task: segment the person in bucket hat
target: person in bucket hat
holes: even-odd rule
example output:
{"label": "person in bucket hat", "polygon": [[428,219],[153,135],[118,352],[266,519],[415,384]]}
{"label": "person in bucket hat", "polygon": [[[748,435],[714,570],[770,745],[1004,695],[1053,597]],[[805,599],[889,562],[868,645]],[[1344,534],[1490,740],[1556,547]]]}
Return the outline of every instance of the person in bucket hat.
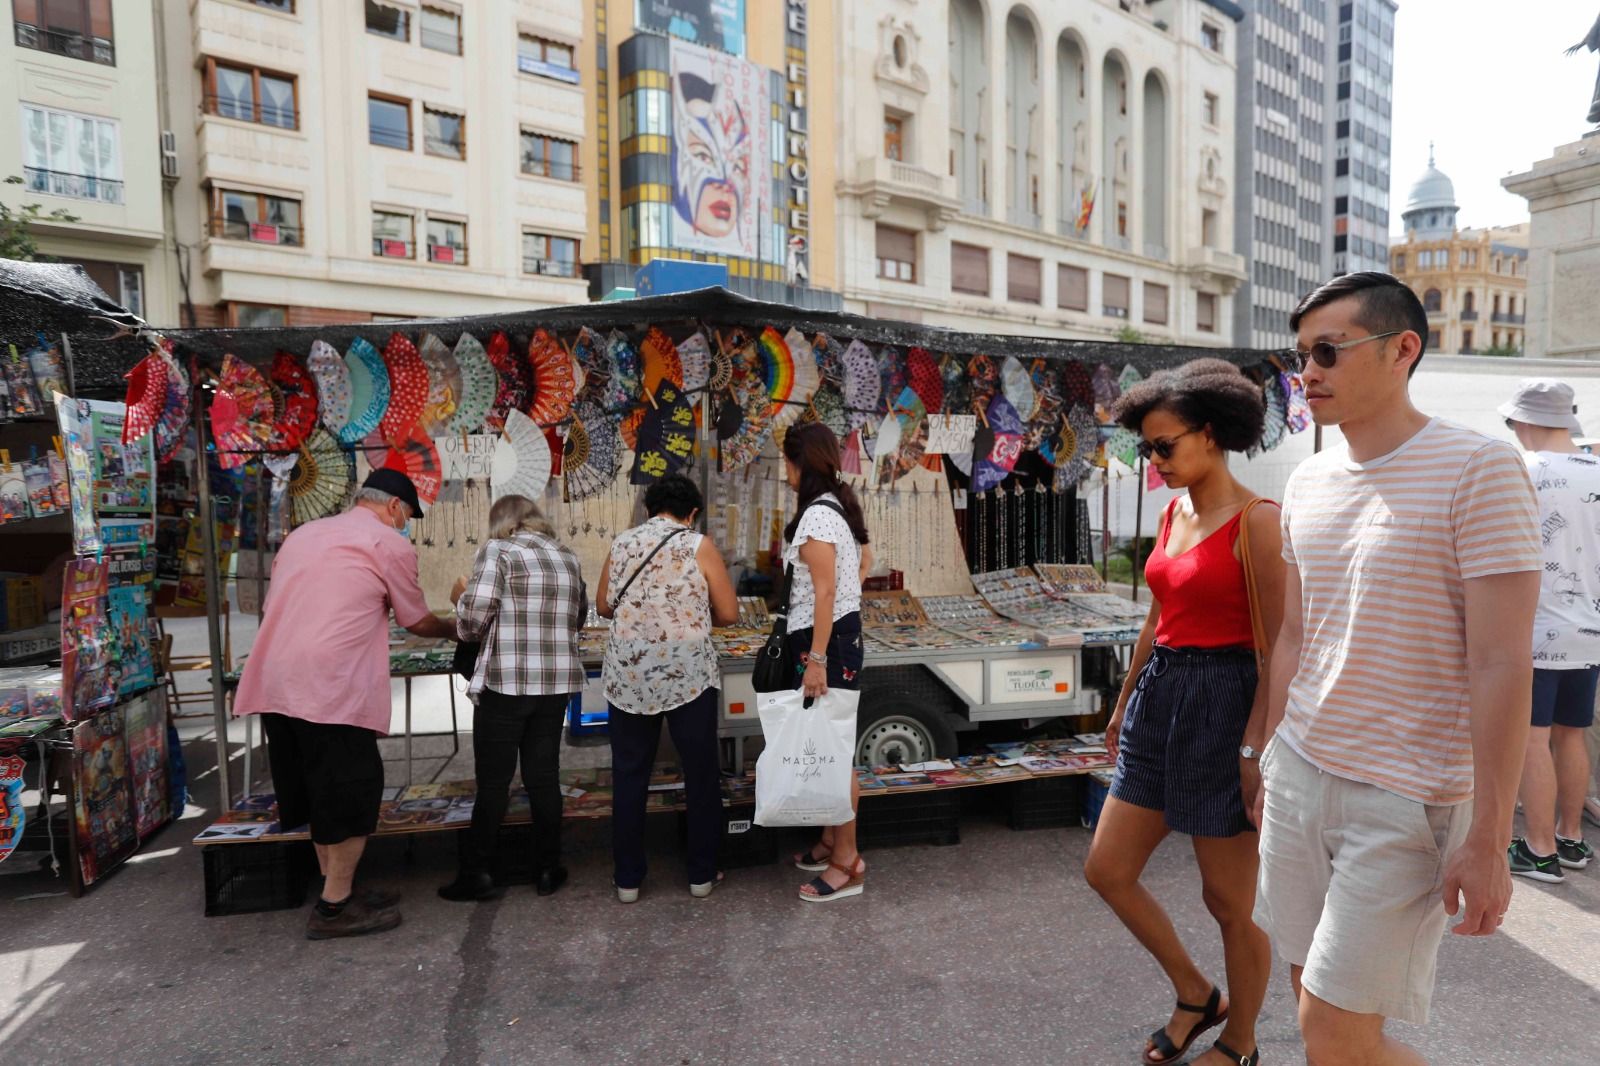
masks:
{"label": "person in bucket hat", "polygon": [[1544,562],[1532,650],[1534,665],[1532,720],[1519,792],[1524,814],[1524,836],[1514,838],[1508,851],[1511,873],[1550,884],[1563,882],[1566,871],[1587,868],[1595,852],[1582,838],[1582,820],[1590,767],[1584,733],[1594,722],[1597,683],[1600,679],[1600,514],[1600,458],[1581,451],[1572,437],[1583,434],[1572,387],[1556,379],[1536,378],[1523,381],[1510,401],[1497,409],[1523,448],[1539,503]]}

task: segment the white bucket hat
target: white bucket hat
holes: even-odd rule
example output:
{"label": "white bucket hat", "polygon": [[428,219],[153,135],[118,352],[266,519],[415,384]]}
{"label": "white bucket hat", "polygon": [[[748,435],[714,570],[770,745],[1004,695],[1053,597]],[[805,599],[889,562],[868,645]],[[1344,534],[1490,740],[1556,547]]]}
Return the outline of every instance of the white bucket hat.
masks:
{"label": "white bucket hat", "polygon": [[1576,415],[1577,407],[1573,388],[1560,380],[1548,378],[1532,378],[1523,381],[1510,401],[1498,408],[1498,413],[1508,419],[1534,426],[1565,429],[1578,434],[1584,432]]}

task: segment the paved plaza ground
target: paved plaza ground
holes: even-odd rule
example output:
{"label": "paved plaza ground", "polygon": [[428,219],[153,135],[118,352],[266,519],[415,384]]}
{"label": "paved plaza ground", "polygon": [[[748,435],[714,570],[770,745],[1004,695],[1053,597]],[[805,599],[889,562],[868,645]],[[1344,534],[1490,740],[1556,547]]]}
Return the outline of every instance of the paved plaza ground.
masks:
{"label": "paved plaza ground", "polygon": [[[609,890],[608,822],[580,823],[568,837],[572,883],[546,900],[522,886],[489,905],[450,904],[433,893],[453,872],[454,845],[449,835],[376,842],[363,869],[372,880],[403,889],[405,922],[396,932],[360,940],[311,943],[302,937],[306,910],[204,918],[200,853],[188,843],[207,815],[193,814],[149,842],[135,861],[78,901],[21,853],[0,868],[0,1062],[41,1066],[52,1063],[620,1063],[671,1066],[730,1063],[1137,1063],[1143,1035],[1167,1016],[1171,997],[1156,971],[1079,875],[1090,834],[1081,828],[1016,832],[987,816],[967,816],[959,846],[889,848],[872,852],[865,896],[821,907],[794,898],[803,876],[785,864],[735,871],[712,899],[692,900],[684,889],[672,818],[652,818],[652,873],[638,905],[618,906]],[[1397,1027],[1436,1064],[1591,1063],[1600,1055],[1600,869],[1552,887],[1521,881],[1503,932],[1487,940],[1446,937],[1433,1022],[1424,1029]],[[1148,878],[1200,961],[1220,975],[1219,939],[1201,903],[1194,859],[1181,841],[1169,841],[1151,863]],[[1276,974],[1260,1033],[1265,1063],[1302,1062],[1286,983]],[[214,785],[205,777],[195,785],[199,803],[214,803]]]}

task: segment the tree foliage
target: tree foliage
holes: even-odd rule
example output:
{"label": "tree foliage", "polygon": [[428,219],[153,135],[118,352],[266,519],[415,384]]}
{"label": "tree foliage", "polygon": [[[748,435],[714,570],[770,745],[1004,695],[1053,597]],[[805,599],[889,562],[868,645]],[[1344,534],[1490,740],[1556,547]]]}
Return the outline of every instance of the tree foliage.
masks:
{"label": "tree foliage", "polygon": [[[39,253],[30,226],[40,221],[72,223],[80,220],[64,208],[56,208],[47,212],[39,203],[25,203],[14,208],[0,200],[0,258],[27,261],[35,260]],[[25,179],[13,175],[5,178],[4,183],[10,185],[22,185]]]}

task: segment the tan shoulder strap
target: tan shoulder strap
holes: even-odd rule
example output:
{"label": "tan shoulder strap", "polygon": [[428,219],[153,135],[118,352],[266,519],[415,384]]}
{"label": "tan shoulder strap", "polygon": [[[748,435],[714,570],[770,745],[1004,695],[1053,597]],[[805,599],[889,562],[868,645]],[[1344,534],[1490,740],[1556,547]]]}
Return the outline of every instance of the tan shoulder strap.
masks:
{"label": "tan shoulder strap", "polygon": [[1238,540],[1240,552],[1240,559],[1244,572],[1258,670],[1263,667],[1270,651],[1269,637],[1266,632],[1250,544],[1249,531],[1249,516],[1258,505],[1272,502],[1262,497],[1257,497],[1248,502],[1240,513]]}

